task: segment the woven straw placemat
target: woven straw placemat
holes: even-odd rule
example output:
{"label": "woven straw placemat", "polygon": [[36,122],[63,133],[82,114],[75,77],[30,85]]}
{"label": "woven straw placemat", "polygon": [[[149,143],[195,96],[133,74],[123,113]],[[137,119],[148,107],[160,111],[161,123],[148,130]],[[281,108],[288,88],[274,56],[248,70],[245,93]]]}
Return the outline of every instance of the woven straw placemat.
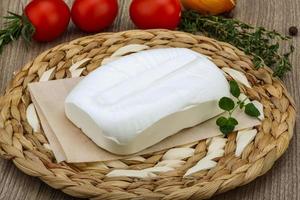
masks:
{"label": "woven straw placemat", "polygon": [[[292,137],[295,120],[295,106],[285,87],[279,79],[272,77],[272,71],[267,67],[255,69],[250,57],[231,45],[209,38],[176,31],[158,30],[134,30],[116,33],[103,33],[78,39],[58,46],[48,50],[26,65],[16,74],[8,87],[4,96],[0,98],[0,151],[1,157],[12,160],[19,169],[28,175],[38,177],[50,186],[73,196],[98,199],[204,199],[248,183],[267,172],[278,158],[285,152]],[[253,141],[246,146],[240,156],[235,156],[237,132],[229,134],[224,149],[223,156],[213,159],[218,163],[214,168],[201,170],[189,177],[182,177],[185,173],[207,154],[210,139],[201,141],[179,148],[175,148],[175,156],[177,160],[170,162],[164,161],[169,166],[173,166],[175,170],[157,173],[154,178],[142,178],[129,175],[119,176],[106,176],[115,169],[140,170],[151,168],[157,164],[162,165],[164,159],[173,153],[167,150],[150,155],[144,155],[129,159],[98,163],[69,164],[64,162],[57,164],[42,130],[34,131],[27,121],[26,112],[31,100],[27,87],[28,83],[42,80],[60,79],[82,75],[86,75],[100,65],[104,59],[109,57],[117,50],[129,44],[142,44],[151,48],[170,47],[185,47],[206,55],[220,68],[229,67],[244,73],[253,88],[242,87],[242,91],[252,100],[257,100],[263,104],[265,117],[261,126],[255,127],[257,133]],[[70,66],[84,59],[81,65],[70,70]],[[181,156],[187,153],[189,156]]]}

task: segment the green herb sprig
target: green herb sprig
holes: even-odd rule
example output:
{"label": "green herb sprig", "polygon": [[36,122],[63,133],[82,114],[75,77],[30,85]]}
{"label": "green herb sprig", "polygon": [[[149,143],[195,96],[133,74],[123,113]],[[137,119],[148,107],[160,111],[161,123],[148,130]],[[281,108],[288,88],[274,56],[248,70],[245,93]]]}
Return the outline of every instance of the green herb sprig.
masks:
{"label": "green herb sprig", "polygon": [[282,77],[287,72],[291,70],[292,66],[289,60],[290,54],[294,51],[294,47],[291,44],[289,51],[285,53],[280,53],[280,43],[283,41],[288,41],[291,37],[284,36],[275,31],[269,31],[262,27],[254,27],[235,19],[231,19],[220,16],[204,16],[193,11],[183,11],[182,16],[181,23],[178,30],[195,33],[198,32],[221,41],[227,42],[242,50],[247,54],[253,56],[254,65],[258,68],[262,66],[268,66],[274,69],[274,76]]}
{"label": "green herb sprig", "polygon": [[260,114],[259,110],[257,109],[253,103],[249,103],[245,104],[246,98],[242,100],[239,99],[240,95],[241,94],[240,89],[236,81],[232,80],[233,81],[229,81],[230,88],[230,92],[234,98],[235,97],[237,100],[236,104],[235,102],[232,98],[226,97],[222,97],[219,101],[219,107],[223,110],[228,114],[228,117],[222,116],[217,119],[216,123],[219,127],[219,130],[226,136],[233,131],[238,123],[238,122],[232,115],[234,111],[238,108],[243,109],[246,114],[252,117],[258,117]]}
{"label": "green herb sprig", "polygon": [[24,15],[20,15],[10,12],[7,13],[10,15],[3,17],[8,21],[4,23],[4,28],[0,30],[0,54],[2,51],[4,46],[8,44],[12,41],[14,41],[20,37],[22,37],[26,43],[27,46],[30,42],[35,30],[34,26],[30,23],[29,19]]}

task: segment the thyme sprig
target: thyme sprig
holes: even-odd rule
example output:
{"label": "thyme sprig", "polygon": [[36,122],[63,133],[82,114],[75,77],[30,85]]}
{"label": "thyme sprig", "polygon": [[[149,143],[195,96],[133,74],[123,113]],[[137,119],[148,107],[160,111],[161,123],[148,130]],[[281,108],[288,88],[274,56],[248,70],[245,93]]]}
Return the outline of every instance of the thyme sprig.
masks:
{"label": "thyme sprig", "polygon": [[274,76],[282,77],[287,72],[291,70],[292,66],[289,60],[290,54],[294,51],[294,47],[291,44],[289,51],[285,53],[280,53],[280,42],[285,41],[289,41],[291,37],[284,36],[275,31],[269,31],[262,27],[254,27],[235,19],[231,19],[220,16],[204,16],[193,11],[183,11],[182,16],[181,23],[178,30],[195,33],[198,32],[221,41],[227,42],[237,47],[242,50],[247,54],[253,56],[253,62],[256,67],[268,66],[274,69]]}

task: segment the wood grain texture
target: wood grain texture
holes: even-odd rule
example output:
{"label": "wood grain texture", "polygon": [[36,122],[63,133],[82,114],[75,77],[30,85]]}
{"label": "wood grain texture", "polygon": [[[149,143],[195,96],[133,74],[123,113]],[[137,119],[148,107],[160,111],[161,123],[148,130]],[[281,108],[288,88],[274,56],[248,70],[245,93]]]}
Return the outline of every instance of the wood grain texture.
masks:
{"label": "wood grain texture", "polygon": [[[213,198],[215,200],[232,200],[243,199],[248,200],[252,199],[259,200],[271,200],[275,199],[286,200],[300,200],[300,165],[300,143],[298,136],[300,126],[297,120],[294,137],[287,152],[276,163],[270,172],[247,185]],[[283,33],[287,33],[289,26],[294,25],[300,27],[299,13],[300,7],[300,0],[238,0],[238,6],[235,11],[235,17],[252,24],[266,27],[270,29],[275,29]],[[37,179],[26,175],[17,170],[11,162],[0,159],[0,200],[60,200],[73,200],[75,199],[49,187]],[[7,84],[12,77],[13,72],[35,57],[43,51],[60,43],[85,35],[79,31],[71,24],[68,32],[54,42],[40,44],[34,43],[27,52],[23,41],[18,41],[12,44],[8,45],[0,56],[0,92],[3,93]],[[292,95],[295,99],[298,111],[300,106],[300,65],[300,37],[294,37],[293,42],[296,47],[296,51],[293,56],[292,60],[294,67],[293,71],[287,75],[284,81]],[[119,0],[120,6],[119,17],[109,31],[117,31],[135,28],[128,17],[128,10],[129,0]],[[22,4],[25,5],[29,0],[0,0],[0,16],[5,15],[7,10],[21,13]],[[72,0],[66,1],[70,4]],[[0,24],[4,23],[0,19]]]}

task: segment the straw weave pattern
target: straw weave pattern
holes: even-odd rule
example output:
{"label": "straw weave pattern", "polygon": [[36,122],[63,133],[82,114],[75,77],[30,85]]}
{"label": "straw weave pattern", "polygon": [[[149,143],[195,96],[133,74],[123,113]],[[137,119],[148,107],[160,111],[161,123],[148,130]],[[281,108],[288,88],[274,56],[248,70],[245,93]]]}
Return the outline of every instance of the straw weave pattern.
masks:
{"label": "straw weave pattern", "polygon": [[[0,154],[2,158],[9,159],[22,171],[31,176],[37,177],[52,187],[60,190],[72,196],[85,198],[118,200],[129,199],[161,199],[165,200],[182,199],[206,199],[248,183],[267,172],[275,162],[286,150],[292,137],[296,114],[293,100],[280,80],[272,76],[272,70],[267,67],[255,69],[250,57],[238,49],[228,44],[207,37],[174,31],[160,30],[132,30],[118,33],[103,33],[74,40],[45,51],[14,74],[14,78],[7,88],[4,96],[0,98]],[[42,130],[35,133],[26,118],[26,109],[31,103],[30,95],[27,89],[28,83],[38,81],[47,70],[53,70],[49,76],[49,80],[69,78],[73,75],[69,69],[72,64],[86,58],[91,59],[81,66],[82,70],[81,76],[85,76],[101,65],[102,60],[109,57],[112,53],[129,44],[143,44],[151,48],[172,47],[181,47],[188,48],[208,56],[219,68],[228,67],[235,69],[244,73],[253,87],[251,88],[242,87],[243,92],[252,100],[257,100],[263,104],[265,117],[261,126],[255,127],[258,131],[254,140],[247,145],[240,157],[233,155],[236,148],[236,133],[229,134],[225,149],[224,156],[214,160],[218,162],[216,167],[198,172],[188,178],[183,178],[184,173],[206,155],[208,142],[204,140],[184,146],[195,150],[193,155],[185,159],[184,164],[173,171],[161,173],[156,178],[148,179],[125,177],[107,177],[106,175],[114,169],[143,169],[155,166],[162,158],[167,150],[141,156],[142,159],[125,160],[96,164],[69,164],[64,162],[57,164]]]}

